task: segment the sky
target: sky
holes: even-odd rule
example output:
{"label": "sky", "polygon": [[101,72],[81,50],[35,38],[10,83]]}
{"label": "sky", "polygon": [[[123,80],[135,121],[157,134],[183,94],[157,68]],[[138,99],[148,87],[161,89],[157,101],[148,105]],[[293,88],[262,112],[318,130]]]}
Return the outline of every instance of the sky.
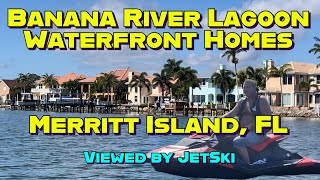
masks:
{"label": "sky", "polygon": [[[199,77],[210,77],[220,64],[224,64],[229,69],[233,70],[234,66],[231,62],[226,59],[221,57],[224,51],[215,49],[206,51],[203,47],[203,39],[201,35],[205,29],[206,15],[208,8],[215,8],[218,12],[218,20],[223,20],[227,10],[235,10],[240,13],[247,10],[251,10],[258,13],[264,10],[275,12],[282,10],[289,11],[296,10],[300,12],[306,10],[311,12],[311,28],[307,29],[303,28],[293,30],[289,28],[284,30],[279,28],[263,29],[259,27],[253,30],[243,29],[241,30],[233,28],[226,31],[239,33],[243,31],[274,32],[293,31],[295,47],[290,50],[255,50],[251,47],[249,51],[240,53],[238,57],[240,61],[237,68],[240,69],[249,66],[257,67],[262,65],[263,60],[273,59],[276,65],[280,65],[291,61],[311,63],[319,64],[320,60],[315,57],[319,56],[308,53],[315,42],[314,37],[320,37],[319,32],[320,18],[320,4],[319,0],[304,0],[288,1],[268,0],[232,0],[216,1],[204,0],[199,3],[189,0],[177,0],[173,1],[165,0],[160,1],[148,0],[120,0],[116,1],[112,0],[72,0],[68,1],[60,0],[50,0],[46,1],[36,0],[13,0],[0,3],[0,10],[1,53],[0,64],[0,79],[13,79],[17,77],[19,73],[35,73],[41,76],[46,73],[57,75],[62,75],[73,72],[90,76],[116,69],[125,69],[129,67],[134,70],[140,72],[144,71],[151,75],[154,73],[159,73],[163,66],[169,58],[174,58],[177,60],[183,60],[182,66],[188,66],[197,70]],[[123,30],[122,25],[122,16],[123,8],[139,8],[143,10],[154,10],[158,11],[165,10],[198,10],[203,16],[202,23],[204,23],[203,29],[164,29],[170,32],[188,31],[199,32],[200,38],[196,41],[194,50],[188,50],[185,48],[182,50],[162,50],[135,51],[125,48],[120,51],[61,51],[35,50],[28,50],[26,46],[23,34],[23,29],[11,29],[7,27],[7,8],[22,8],[29,12],[33,10],[38,10],[42,12],[46,10],[54,11],[59,10],[75,10],[79,12],[83,10],[91,11],[96,10],[110,10],[114,12],[121,30]],[[138,29],[134,28],[129,31],[134,32],[161,32],[164,30],[152,29]],[[77,29],[72,31],[103,31],[107,32],[116,30],[108,29],[94,29],[81,30]],[[36,34],[40,31],[36,28],[31,30]],[[49,29],[52,33],[56,29]],[[60,29],[57,31],[71,31]]]}

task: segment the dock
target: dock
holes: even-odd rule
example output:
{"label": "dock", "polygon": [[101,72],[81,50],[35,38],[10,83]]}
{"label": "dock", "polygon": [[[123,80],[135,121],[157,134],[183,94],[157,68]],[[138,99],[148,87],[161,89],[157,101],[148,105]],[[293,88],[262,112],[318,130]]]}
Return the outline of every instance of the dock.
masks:
{"label": "dock", "polygon": [[6,109],[17,110],[33,111],[54,112],[94,113],[119,114],[129,114],[133,113],[140,114],[166,115],[176,115],[187,116],[191,115],[203,116],[207,115],[210,116],[216,116],[220,114],[224,114],[230,110],[227,108],[219,107],[215,108],[201,107],[189,107],[184,104],[179,103],[175,103],[172,107],[166,107],[159,109],[155,108],[154,105],[149,105],[123,104],[111,104],[107,102],[90,102],[87,100],[74,100],[70,101],[58,100],[54,102],[43,102],[36,100],[26,100],[22,101],[18,101],[13,104],[5,106]]}

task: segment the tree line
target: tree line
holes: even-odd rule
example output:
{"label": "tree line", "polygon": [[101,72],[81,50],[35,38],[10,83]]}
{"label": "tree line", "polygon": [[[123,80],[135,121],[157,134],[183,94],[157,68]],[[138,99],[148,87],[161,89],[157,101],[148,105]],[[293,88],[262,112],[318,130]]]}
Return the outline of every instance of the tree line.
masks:
{"label": "tree line", "polygon": [[[125,99],[129,88],[138,87],[140,91],[140,99],[141,97],[141,88],[146,87],[148,91],[155,87],[160,87],[163,98],[166,91],[179,100],[188,99],[190,86],[192,89],[191,94],[194,88],[200,88],[201,81],[197,76],[198,72],[190,67],[182,67],[183,60],[168,59],[159,73],[153,73],[154,78],[151,82],[147,77],[149,75],[145,72],[133,76],[132,80],[128,83],[128,79],[119,81],[114,74],[103,73],[92,83],[90,91],[93,93],[101,92],[103,93],[102,98],[104,98],[105,93],[109,93],[114,92],[116,96],[115,100],[124,101]],[[245,79],[254,79],[257,83],[257,91],[266,89],[266,81],[271,77],[279,77],[281,93],[282,97],[282,89],[283,77],[289,72],[293,70],[289,63],[278,67],[273,66],[267,70],[267,67],[255,68],[249,66],[238,71],[237,66],[239,62],[238,54],[247,50],[241,49],[227,49],[221,57],[225,57],[234,64],[234,71],[226,69],[223,69],[213,73],[211,77],[213,85],[221,89],[224,98],[227,92],[229,93],[233,90],[235,86],[243,86]],[[57,87],[58,83],[53,74],[45,74],[42,76],[35,74],[29,73],[26,74],[20,73],[16,79],[22,86],[11,89],[14,95],[23,92],[31,92],[31,88],[35,88],[35,82],[41,78],[41,76],[43,79],[42,83],[47,87]],[[61,86],[68,89],[71,93],[80,92],[81,86],[80,79],[65,81]],[[311,78],[308,82],[300,82],[299,89],[303,89],[308,91],[313,87],[317,87],[312,82]],[[313,38],[317,41],[308,52],[316,54],[320,52],[320,39],[316,37]],[[111,100],[109,94],[107,100]],[[316,67],[320,67],[319,63]]]}

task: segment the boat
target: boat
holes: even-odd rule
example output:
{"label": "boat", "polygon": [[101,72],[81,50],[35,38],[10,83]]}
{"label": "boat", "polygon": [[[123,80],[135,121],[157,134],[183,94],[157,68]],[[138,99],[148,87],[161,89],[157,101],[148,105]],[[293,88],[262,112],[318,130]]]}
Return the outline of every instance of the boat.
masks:
{"label": "boat", "polygon": [[[238,155],[232,144],[233,140],[235,136],[226,138],[217,138],[217,136],[211,135],[200,135],[194,134],[182,139],[174,145],[170,145],[150,151],[147,155],[148,163],[150,163],[156,171],[185,177],[208,178],[238,179],[249,178],[265,175],[279,176],[286,175],[313,174],[320,174],[320,161],[315,160],[307,157],[304,157],[295,152],[291,152],[280,147],[279,143],[288,137],[287,135],[282,135],[268,134],[264,142],[247,147],[250,159],[250,163],[247,163],[238,158]],[[178,157],[182,157],[185,151],[200,153],[205,152],[213,152],[217,151],[221,153],[226,152],[235,152],[235,163],[210,163],[209,161],[200,163],[181,163],[178,161]],[[174,153],[169,164],[163,161],[159,163],[151,163],[151,153]]]}

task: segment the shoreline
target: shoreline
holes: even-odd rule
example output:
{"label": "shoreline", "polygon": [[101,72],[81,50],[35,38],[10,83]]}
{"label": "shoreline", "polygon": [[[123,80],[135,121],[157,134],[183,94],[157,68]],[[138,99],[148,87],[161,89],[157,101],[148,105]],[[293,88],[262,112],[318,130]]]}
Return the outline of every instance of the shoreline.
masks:
{"label": "shoreline", "polygon": [[302,108],[295,107],[291,108],[285,107],[272,107],[272,113],[273,115],[277,115],[281,117],[291,117],[308,118],[320,118],[320,113],[316,113],[314,108],[311,110],[304,107]]}
{"label": "shoreline", "polygon": [[[129,112],[129,113],[121,111],[118,110],[112,113],[102,112],[89,112],[83,111],[85,112],[80,112],[74,111],[76,112],[64,111],[48,111],[30,110],[26,110],[16,109],[14,110],[9,108],[1,107],[0,106],[0,110],[19,111],[27,111],[42,112],[53,113],[51,112],[58,113],[68,113],[72,114],[75,113],[88,114],[86,113],[93,114],[107,114],[128,115],[144,115],[165,116],[186,117],[195,117],[199,116],[204,117],[212,117],[212,116],[217,117],[223,114],[219,113],[216,115],[209,115],[211,114],[206,112],[204,116],[200,113],[201,114],[195,113],[194,114],[190,113],[189,115],[185,115],[184,112],[180,111],[173,114],[157,111],[152,110],[144,109],[139,112],[133,111]],[[303,110],[295,108],[288,108],[272,107],[272,115],[275,116],[285,117],[302,118],[308,118],[319,119],[320,121],[320,114],[315,113],[315,110]]]}

